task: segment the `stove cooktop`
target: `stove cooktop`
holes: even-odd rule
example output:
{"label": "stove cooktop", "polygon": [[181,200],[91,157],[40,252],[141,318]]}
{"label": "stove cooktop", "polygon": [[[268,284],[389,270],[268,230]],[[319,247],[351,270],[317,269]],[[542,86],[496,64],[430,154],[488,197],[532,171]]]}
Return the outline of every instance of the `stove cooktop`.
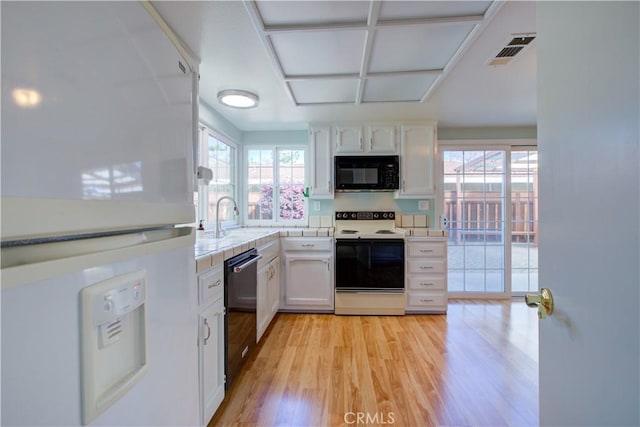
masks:
{"label": "stove cooktop", "polygon": [[380,239],[400,239],[404,238],[404,230],[395,228],[395,212],[391,211],[340,211],[335,213],[336,227],[335,237],[341,239],[357,239],[361,238]]}
{"label": "stove cooktop", "polygon": [[370,220],[395,220],[395,212],[391,211],[339,211],[335,213],[335,218],[337,221]]}

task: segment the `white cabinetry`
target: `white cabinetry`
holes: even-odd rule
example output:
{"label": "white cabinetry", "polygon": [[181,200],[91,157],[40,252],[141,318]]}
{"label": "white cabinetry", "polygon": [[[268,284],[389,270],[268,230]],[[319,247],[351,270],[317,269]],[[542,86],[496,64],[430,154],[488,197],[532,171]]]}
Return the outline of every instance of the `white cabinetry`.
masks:
{"label": "white cabinetry", "polygon": [[360,153],[364,151],[364,144],[362,132],[362,126],[349,125],[347,126],[334,126],[333,129],[335,149],[335,152],[340,154],[351,153]]}
{"label": "white cabinetry", "polygon": [[198,360],[200,394],[200,424],[206,426],[223,400],[225,395],[224,328],[224,278],[223,265],[218,265],[198,276],[198,289],[200,312],[198,318],[199,331],[198,338],[199,355]]}
{"label": "white cabinetry", "polygon": [[371,153],[378,153],[397,154],[398,150],[396,125],[368,125],[366,128],[365,146],[367,151]]}
{"label": "white cabinetry", "polygon": [[332,312],[334,307],[333,238],[325,238],[287,237],[282,239],[282,247],[284,274],[284,279],[282,283],[281,309],[287,311],[313,312],[317,311]]}
{"label": "white cabinetry", "polygon": [[398,150],[396,130],[396,126],[389,124],[369,124],[364,127],[365,132],[363,136],[363,127],[359,125],[334,125],[332,129],[335,154],[396,154]]}
{"label": "white cabinetry", "polygon": [[280,275],[279,240],[274,240],[258,248],[258,253],[263,256],[258,265],[258,276],[256,297],[257,325],[257,343],[259,341],[275,316],[279,308],[280,282]]}
{"label": "white cabinetry", "polygon": [[447,242],[446,237],[412,237],[407,239],[406,275],[407,281],[407,312],[434,313],[443,313],[447,311],[447,275],[446,249]]}
{"label": "white cabinetry", "polygon": [[333,160],[331,146],[331,130],[330,126],[312,126],[309,131],[310,153],[309,169],[311,185],[310,186],[310,197],[314,199],[332,199],[334,195],[332,182],[333,178]]}
{"label": "white cabinetry", "polygon": [[435,194],[435,170],[436,128],[435,124],[423,124],[419,125],[402,125],[401,130],[400,159],[401,181],[400,189],[396,195],[399,198],[412,198],[433,197]]}

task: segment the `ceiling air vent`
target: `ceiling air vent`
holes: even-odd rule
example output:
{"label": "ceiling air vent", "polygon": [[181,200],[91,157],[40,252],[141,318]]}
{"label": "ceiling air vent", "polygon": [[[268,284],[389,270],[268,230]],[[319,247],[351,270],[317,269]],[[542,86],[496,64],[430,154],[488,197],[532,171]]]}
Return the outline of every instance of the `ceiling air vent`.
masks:
{"label": "ceiling air vent", "polygon": [[535,38],[534,34],[515,35],[515,33],[510,40],[501,49],[495,56],[489,60],[488,65],[493,66],[505,65],[511,62],[515,56],[522,52],[527,47],[528,47]]}

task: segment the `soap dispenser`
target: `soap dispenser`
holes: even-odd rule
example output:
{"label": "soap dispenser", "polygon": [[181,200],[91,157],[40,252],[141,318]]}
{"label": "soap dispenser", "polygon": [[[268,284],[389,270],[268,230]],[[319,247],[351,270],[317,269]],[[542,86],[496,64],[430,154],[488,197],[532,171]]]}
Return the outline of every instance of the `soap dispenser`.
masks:
{"label": "soap dispenser", "polygon": [[203,220],[200,220],[199,223],[198,227],[196,230],[196,237],[197,239],[201,239],[205,237],[205,231],[203,223]]}

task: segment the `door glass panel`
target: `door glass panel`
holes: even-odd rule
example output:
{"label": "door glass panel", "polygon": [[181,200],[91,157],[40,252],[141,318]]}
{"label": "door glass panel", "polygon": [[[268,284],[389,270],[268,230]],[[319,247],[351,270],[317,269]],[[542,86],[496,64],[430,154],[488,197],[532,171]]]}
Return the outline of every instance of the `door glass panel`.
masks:
{"label": "door glass panel", "polygon": [[500,293],[505,292],[505,212],[505,172],[506,152],[499,150],[445,150],[443,154],[444,188],[444,214],[448,221],[449,240],[448,245],[448,287],[450,292],[463,292],[476,293],[495,292]]}
{"label": "door glass panel", "polygon": [[512,226],[511,239],[511,273],[512,293],[534,292],[538,290],[538,185],[537,174],[538,170],[537,151],[525,150],[511,152],[510,176],[511,180],[511,209],[512,215],[511,222]]}

